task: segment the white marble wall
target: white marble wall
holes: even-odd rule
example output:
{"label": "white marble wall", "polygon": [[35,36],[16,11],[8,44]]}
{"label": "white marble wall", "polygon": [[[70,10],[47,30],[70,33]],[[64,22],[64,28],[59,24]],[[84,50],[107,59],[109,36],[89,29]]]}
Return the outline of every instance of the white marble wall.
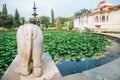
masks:
{"label": "white marble wall", "polygon": [[[109,12],[97,13],[87,16],[86,15],[82,16],[79,16],[79,18],[75,18],[74,21],[74,27],[79,29],[83,29],[85,27],[89,28],[93,28],[96,29],[95,25],[100,25],[101,26],[100,29],[103,30],[107,31],[105,30],[110,31],[120,31],[120,9],[116,10],[113,10]],[[105,20],[103,20],[103,15],[105,18]],[[98,17],[98,19],[96,22],[96,17]]]}

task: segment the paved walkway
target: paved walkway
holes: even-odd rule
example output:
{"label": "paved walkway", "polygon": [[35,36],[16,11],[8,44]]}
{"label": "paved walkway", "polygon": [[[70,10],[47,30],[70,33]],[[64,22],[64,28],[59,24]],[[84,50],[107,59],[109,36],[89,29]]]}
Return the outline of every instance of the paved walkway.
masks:
{"label": "paved walkway", "polygon": [[83,72],[83,74],[87,77],[88,77],[89,80],[120,80],[120,58],[117,59],[109,63],[96,68]]}
{"label": "paved walkway", "polygon": [[101,34],[111,36],[115,37],[120,38],[120,34],[116,34],[110,33],[95,33],[97,34]]}
{"label": "paved walkway", "polygon": [[120,38],[120,34],[116,34],[108,33],[101,33],[103,34],[112,36]]}
{"label": "paved walkway", "polygon": [[[84,73],[79,73],[67,76],[64,77],[60,80],[120,80],[120,58],[118,58],[116,59],[111,62],[101,66],[88,70],[83,72]],[[119,38],[120,38],[120,34],[115,34],[103,33],[101,34],[113,36]]]}
{"label": "paved walkway", "polygon": [[82,73],[78,73],[71,75],[63,77],[61,80],[120,80],[120,58],[117,59],[107,64],[103,65],[99,67],[97,67],[93,69],[86,71],[85,71]]}

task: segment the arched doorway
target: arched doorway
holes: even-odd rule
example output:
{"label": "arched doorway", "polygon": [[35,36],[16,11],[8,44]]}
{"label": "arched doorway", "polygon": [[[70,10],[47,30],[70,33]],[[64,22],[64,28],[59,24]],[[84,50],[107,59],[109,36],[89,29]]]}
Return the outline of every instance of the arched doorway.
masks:
{"label": "arched doorway", "polygon": [[102,22],[105,22],[105,16],[102,16]]}

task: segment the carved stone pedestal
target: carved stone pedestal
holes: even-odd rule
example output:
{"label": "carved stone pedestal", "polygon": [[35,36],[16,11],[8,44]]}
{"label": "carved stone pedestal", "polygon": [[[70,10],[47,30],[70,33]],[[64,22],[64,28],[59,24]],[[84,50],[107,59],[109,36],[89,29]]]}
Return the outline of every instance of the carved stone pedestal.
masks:
{"label": "carved stone pedestal", "polygon": [[61,77],[61,75],[57,68],[55,64],[51,58],[49,54],[45,53],[44,53],[42,58],[43,64],[42,65],[43,71],[43,75],[40,77],[34,77],[33,74],[31,74],[28,76],[22,76],[20,73],[21,67],[20,69],[20,65],[21,59],[20,61],[20,57],[18,54],[11,64],[5,73],[2,77],[1,80],[59,80]]}

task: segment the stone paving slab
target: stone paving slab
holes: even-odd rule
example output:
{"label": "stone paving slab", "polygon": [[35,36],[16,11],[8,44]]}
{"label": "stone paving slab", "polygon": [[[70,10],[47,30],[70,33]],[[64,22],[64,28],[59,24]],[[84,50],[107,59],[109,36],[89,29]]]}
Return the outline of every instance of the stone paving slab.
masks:
{"label": "stone paving slab", "polygon": [[106,33],[101,33],[103,34],[112,36],[120,38],[120,34],[116,34]]}
{"label": "stone paving slab", "polygon": [[83,72],[83,74],[89,78],[91,80],[120,80],[120,58],[117,59],[111,62],[96,68],[86,71]]}
{"label": "stone paving slab", "polygon": [[85,75],[80,73],[76,73],[76,74],[69,75],[64,77],[61,79],[59,80],[89,80]]}
{"label": "stone paving slab", "polygon": [[96,68],[85,71],[82,73],[78,73],[66,76],[59,80],[120,80],[120,58],[117,59],[111,62],[106,64],[99,67],[96,67]]}
{"label": "stone paving slab", "polygon": [[92,33],[95,34],[104,35],[108,36],[115,37],[120,39],[120,34],[116,34],[110,33]]}
{"label": "stone paving slab", "polygon": [[42,59],[43,63],[42,68],[43,66],[43,75],[40,77],[36,77],[38,78],[33,77],[33,74],[32,74],[28,76],[21,76],[20,71],[20,65],[21,59],[20,61],[20,57],[18,54],[11,64],[5,73],[2,77],[1,80],[57,80],[61,78],[62,77],[55,64],[51,58],[49,54],[44,53]]}

